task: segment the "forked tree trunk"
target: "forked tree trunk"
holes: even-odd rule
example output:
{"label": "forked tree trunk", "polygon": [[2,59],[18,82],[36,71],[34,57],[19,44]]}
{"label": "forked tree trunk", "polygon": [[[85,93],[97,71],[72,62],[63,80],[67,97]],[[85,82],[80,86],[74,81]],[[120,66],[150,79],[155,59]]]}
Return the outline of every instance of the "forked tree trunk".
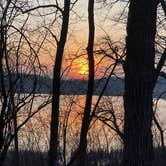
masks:
{"label": "forked tree trunk", "polygon": [[124,66],[125,74],[125,87],[124,102],[125,112],[124,135],[125,139],[124,144],[124,161],[123,166],[152,166],[153,158],[153,141],[151,129],[152,121],[152,106],[153,83],[155,74],[154,70],[154,66],[155,52],[154,44],[156,29],[156,18],[157,4],[156,0],[130,0],[129,12],[128,16],[127,33],[126,44],[127,54],[126,61]]}
{"label": "forked tree trunk", "polygon": [[60,82],[61,78],[60,75],[61,75],[61,71],[62,59],[65,45],[67,38],[68,28],[69,22],[70,4],[70,0],[64,0],[64,9],[62,21],[62,26],[61,30],[60,39],[57,45],[57,49],[55,63],[53,74],[53,87],[52,106],[51,122],[50,137],[50,141],[48,157],[48,166],[57,166],[58,164],[58,137],[59,119],[59,111],[60,93]]}

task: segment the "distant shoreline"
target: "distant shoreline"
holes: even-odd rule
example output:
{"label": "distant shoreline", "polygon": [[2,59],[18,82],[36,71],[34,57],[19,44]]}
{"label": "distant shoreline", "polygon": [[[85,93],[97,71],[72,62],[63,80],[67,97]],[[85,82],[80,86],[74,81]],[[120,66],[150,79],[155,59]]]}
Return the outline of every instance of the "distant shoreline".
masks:
{"label": "distant shoreline", "polygon": [[[29,93],[33,91],[33,88],[35,84],[36,86],[34,93],[51,94],[52,88],[52,80],[53,79],[48,76],[41,76],[25,75],[27,74],[22,75],[20,79],[16,81],[16,75],[14,74],[13,73],[12,78],[13,83],[17,82],[16,83],[16,93]],[[61,83],[61,95],[86,95],[86,93],[88,82],[87,80],[76,80],[72,79],[74,80],[62,80]],[[111,77],[108,84],[106,89],[103,95],[106,96],[123,96],[124,92],[124,82],[123,78]],[[166,91],[166,79],[159,77],[158,81],[154,90],[154,97],[158,97],[162,92]],[[102,78],[104,79],[97,79],[95,80],[94,95],[100,95],[101,92],[107,80],[107,78]],[[8,79],[6,78],[5,84],[7,89],[9,87],[8,83]],[[166,94],[165,94],[161,96],[161,98],[166,99]],[[36,85],[35,83],[34,85],[35,81],[36,79]]]}

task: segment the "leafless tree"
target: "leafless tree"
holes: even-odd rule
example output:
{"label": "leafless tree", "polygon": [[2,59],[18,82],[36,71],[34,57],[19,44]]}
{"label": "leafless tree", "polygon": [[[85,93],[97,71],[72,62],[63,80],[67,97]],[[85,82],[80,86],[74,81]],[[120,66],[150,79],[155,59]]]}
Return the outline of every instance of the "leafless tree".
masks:
{"label": "leafless tree", "polygon": [[[40,104],[36,110],[33,109],[34,101],[35,97],[40,97],[40,94],[35,94],[39,88],[37,76],[44,73],[39,60],[38,55],[42,47],[45,38],[38,43],[33,42],[28,36],[30,32],[28,30],[27,26],[29,19],[29,14],[27,14],[22,18],[24,18],[20,25],[17,24],[17,17],[21,16],[23,12],[18,9],[23,9],[27,5],[27,1],[12,0],[7,1],[2,1],[1,3],[0,34],[1,32],[0,41],[0,89],[1,96],[0,107],[1,108],[0,117],[0,165],[2,165],[12,141],[14,140],[15,150],[15,157],[14,164],[19,166],[18,145],[18,131],[29,119],[46,105],[50,102],[47,100]],[[26,117],[19,122],[18,119],[19,114],[23,111],[26,106]],[[26,81],[31,81],[31,86],[26,83],[25,85]],[[28,109],[27,104],[29,107]]]}
{"label": "leafless tree", "polygon": [[86,156],[87,140],[87,136],[88,130],[90,123],[90,114],[91,110],[93,93],[94,87],[94,57],[93,53],[94,45],[95,32],[94,13],[94,0],[89,0],[88,8],[88,12],[89,30],[89,36],[87,49],[88,59],[89,72],[88,75],[88,86],[86,98],[84,113],[81,130],[80,136],[80,140],[78,150],[78,164],[81,166],[87,165],[86,164],[86,160],[87,162]]}
{"label": "leafless tree", "polygon": [[53,83],[52,109],[51,122],[50,137],[50,141],[49,154],[48,152],[49,157],[48,162],[48,166],[51,166],[58,165],[58,137],[59,119],[59,112],[60,94],[60,85],[61,73],[61,69],[63,54],[66,41],[67,37],[69,21],[70,6],[71,4],[70,0],[64,0],[64,8],[62,22],[60,38],[57,44],[57,49],[56,54],[55,63],[53,71]]}

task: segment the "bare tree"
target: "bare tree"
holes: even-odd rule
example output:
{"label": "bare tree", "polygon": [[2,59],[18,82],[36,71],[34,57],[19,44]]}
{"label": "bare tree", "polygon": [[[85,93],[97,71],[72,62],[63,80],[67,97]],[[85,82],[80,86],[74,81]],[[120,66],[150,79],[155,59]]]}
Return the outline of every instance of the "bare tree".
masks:
{"label": "bare tree", "polygon": [[50,137],[50,143],[48,157],[49,157],[48,162],[48,166],[53,166],[58,165],[58,137],[59,119],[59,112],[60,94],[60,87],[61,73],[61,69],[63,54],[66,41],[67,37],[69,21],[70,5],[70,0],[64,0],[64,9],[63,14],[61,31],[60,38],[57,44],[57,49],[55,61],[55,65],[53,71],[53,87],[52,106],[51,122]]}
{"label": "bare tree", "polygon": [[[43,70],[39,61],[38,54],[44,42],[45,38],[38,43],[32,42],[32,39],[28,39],[29,32],[27,27],[27,23],[29,20],[29,14],[25,15],[19,26],[17,23],[17,17],[21,16],[23,12],[19,9],[27,5],[27,1],[12,0],[7,1],[2,1],[0,4],[1,13],[0,22],[0,34],[1,32],[0,41],[0,91],[1,95],[0,102],[0,150],[0,165],[2,165],[4,161],[12,141],[14,141],[15,155],[13,164],[19,166],[18,146],[19,142],[18,137],[18,132],[21,127],[26,124],[29,119],[50,102],[45,100],[35,111],[33,108],[34,104],[34,100],[36,97],[40,97],[40,94],[36,94],[38,84],[37,75],[43,74]],[[22,112],[24,112],[27,106],[25,118],[18,122],[18,115]],[[27,86],[26,81],[31,81],[31,86],[25,87]]]}
{"label": "bare tree", "polygon": [[152,105],[153,93],[153,83],[155,72],[154,68],[155,52],[154,44],[156,31],[156,20],[157,6],[157,2],[152,0],[148,1],[134,1],[130,1],[127,28],[127,33],[126,44],[127,54],[124,66],[125,74],[125,84],[124,105],[125,109],[124,130],[124,139],[125,137],[124,146],[124,165],[127,166],[131,165],[138,166],[143,166],[147,165],[151,166],[153,161],[153,144],[151,128],[152,122],[152,115],[153,109]]}
{"label": "bare tree", "polygon": [[94,0],[89,0],[88,8],[88,12],[89,30],[89,37],[87,49],[88,57],[89,70],[88,79],[88,88],[86,97],[86,101],[85,106],[84,113],[81,130],[80,139],[78,150],[79,155],[78,156],[79,163],[77,163],[81,166],[85,166],[86,164],[87,159],[86,158],[87,138],[88,129],[90,124],[90,114],[91,110],[93,93],[94,87],[94,57],[93,53],[94,41],[95,33],[94,16]]}

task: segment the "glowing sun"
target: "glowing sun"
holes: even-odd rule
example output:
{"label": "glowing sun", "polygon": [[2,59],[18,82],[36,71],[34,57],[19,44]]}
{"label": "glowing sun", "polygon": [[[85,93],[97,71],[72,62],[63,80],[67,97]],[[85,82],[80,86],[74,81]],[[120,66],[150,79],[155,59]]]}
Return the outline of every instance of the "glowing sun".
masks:
{"label": "glowing sun", "polygon": [[81,58],[81,59],[78,60],[78,73],[82,75],[88,75],[88,63],[86,59]]}

